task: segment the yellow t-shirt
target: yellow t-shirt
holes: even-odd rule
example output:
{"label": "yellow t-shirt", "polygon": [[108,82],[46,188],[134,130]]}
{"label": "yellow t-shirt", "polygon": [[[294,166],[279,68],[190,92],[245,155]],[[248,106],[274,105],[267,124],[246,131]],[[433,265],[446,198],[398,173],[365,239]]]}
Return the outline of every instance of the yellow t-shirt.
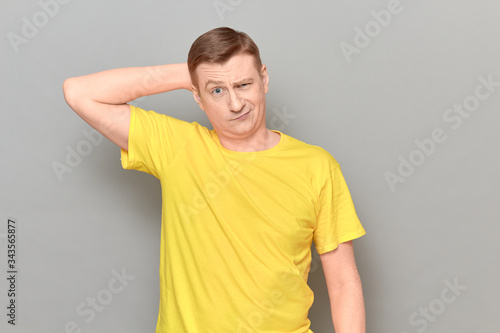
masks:
{"label": "yellow t-shirt", "polygon": [[131,117],[128,146],[128,151],[120,150],[123,169],[136,169],[156,176],[161,181],[162,195],[162,214],[160,271],[160,302],[156,333],[244,333],[257,332],[280,333],[311,333],[308,312],[313,302],[313,293],[307,284],[310,267],[312,240],[320,254],[337,248],[338,244],[364,235],[365,231],[357,217],[350,194],[337,162],[326,150],[300,141],[278,131],[282,137],[277,145],[267,150],[255,152],[240,152],[228,150],[221,145],[216,132],[195,122],[191,123],[161,114],[131,106]]}

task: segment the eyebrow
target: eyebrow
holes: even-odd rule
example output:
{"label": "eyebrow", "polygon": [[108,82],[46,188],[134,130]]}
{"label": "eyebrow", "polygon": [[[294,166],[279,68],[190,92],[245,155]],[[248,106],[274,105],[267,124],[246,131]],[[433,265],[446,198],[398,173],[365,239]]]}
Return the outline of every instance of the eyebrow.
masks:
{"label": "eyebrow", "polygon": [[210,84],[216,85],[220,85],[224,83],[221,81],[210,80],[208,81],[207,82],[205,86],[205,90]]}
{"label": "eyebrow", "polygon": [[[205,86],[205,90],[210,84],[217,85],[222,85],[226,84],[222,81],[218,81],[210,79],[211,80],[208,80]],[[236,87],[237,86],[243,83],[249,82],[253,82],[255,80],[252,78],[246,78],[234,83]]]}

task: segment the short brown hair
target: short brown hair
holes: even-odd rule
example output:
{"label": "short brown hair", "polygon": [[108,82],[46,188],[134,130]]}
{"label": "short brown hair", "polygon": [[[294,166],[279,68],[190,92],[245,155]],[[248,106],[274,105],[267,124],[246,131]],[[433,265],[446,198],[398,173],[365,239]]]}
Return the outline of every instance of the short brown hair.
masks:
{"label": "short brown hair", "polygon": [[227,27],[220,27],[211,30],[198,37],[192,45],[188,54],[188,58],[187,63],[192,82],[197,88],[198,84],[195,71],[198,66],[203,63],[220,64],[224,64],[233,56],[240,53],[250,54],[254,57],[256,66],[259,71],[262,66],[259,49],[255,43],[246,33],[237,31]]}

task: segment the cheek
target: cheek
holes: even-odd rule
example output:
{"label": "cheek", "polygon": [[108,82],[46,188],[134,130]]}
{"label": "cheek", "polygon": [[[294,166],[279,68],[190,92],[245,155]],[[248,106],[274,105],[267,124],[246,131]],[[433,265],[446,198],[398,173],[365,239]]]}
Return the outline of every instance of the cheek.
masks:
{"label": "cheek", "polygon": [[206,111],[207,116],[213,120],[217,121],[222,115],[224,113],[220,103],[215,102],[211,101],[207,101],[204,105],[205,113]]}
{"label": "cheek", "polygon": [[255,105],[264,105],[265,103],[265,95],[264,91],[258,90],[257,90],[253,92],[250,98],[250,101]]}
{"label": "cheek", "polygon": [[209,113],[213,113],[210,111],[214,109],[214,105],[213,100],[212,102],[209,97],[208,99],[205,95],[202,99],[201,97],[201,104],[202,104],[205,111],[205,112]]}

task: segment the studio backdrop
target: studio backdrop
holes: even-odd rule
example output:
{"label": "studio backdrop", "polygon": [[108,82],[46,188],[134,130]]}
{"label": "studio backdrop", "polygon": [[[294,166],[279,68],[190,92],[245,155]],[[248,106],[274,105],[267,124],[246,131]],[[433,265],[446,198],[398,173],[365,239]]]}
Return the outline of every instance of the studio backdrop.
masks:
{"label": "studio backdrop", "polygon": [[[335,1],[196,0],[192,1],[0,0],[1,41],[0,222],[0,329],[1,333],[154,332],[158,313],[161,200],[160,183],[154,176],[121,169],[120,149],[96,132],[70,109],[63,98],[62,85],[65,79],[114,68],[147,66],[186,62],[190,45],[199,35],[215,27],[226,26],[248,33],[258,45],[270,76],[266,118],[268,127],[328,150],[340,164],[366,235],[353,241],[364,292],[368,333],[460,332],[497,333],[500,329],[500,241],[500,153],[500,2],[496,0],[433,1],[415,0]],[[188,91],[184,90],[139,98],[130,104],[213,128]],[[333,332],[328,296],[320,259],[314,248],[308,282],[316,296],[309,315],[314,333]]]}

